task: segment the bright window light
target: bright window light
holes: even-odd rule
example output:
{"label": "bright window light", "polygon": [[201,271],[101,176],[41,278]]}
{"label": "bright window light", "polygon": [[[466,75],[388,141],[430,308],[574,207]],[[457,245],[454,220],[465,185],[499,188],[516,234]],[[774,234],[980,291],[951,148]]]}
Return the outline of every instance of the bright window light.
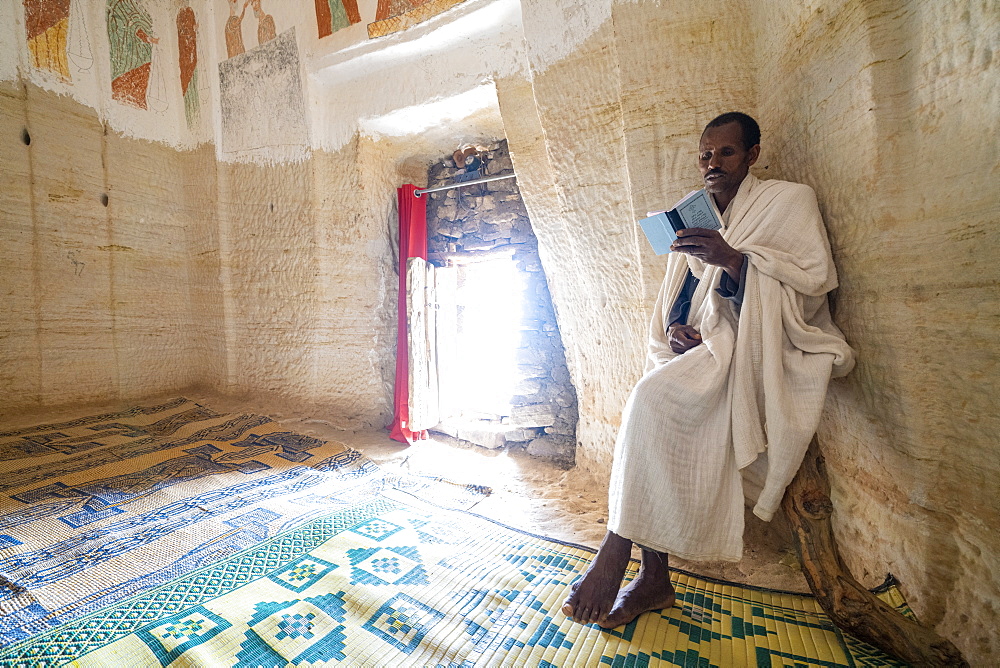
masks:
{"label": "bright window light", "polygon": [[520,342],[521,303],[516,264],[510,259],[504,258],[471,264],[464,267],[464,282],[460,282],[457,295],[460,311],[458,363],[460,379],[458,396],[461,402],[463,413],[476,412],[503,416],[509,414],[515,381],[515,351]]}

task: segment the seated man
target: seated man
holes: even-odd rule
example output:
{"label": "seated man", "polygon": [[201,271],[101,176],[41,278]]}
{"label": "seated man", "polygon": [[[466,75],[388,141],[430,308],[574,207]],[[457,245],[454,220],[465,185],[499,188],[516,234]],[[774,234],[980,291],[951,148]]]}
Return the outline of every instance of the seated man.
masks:
{"label": "seated man", "polygon": [[[742,557],[743,491],[741,472],[756,471],[763,480],[753,513],[769,521],[800,464],[818,424],[829,379],[851,371],[854,355],[830,317],[826,294],[837,285],[836,272],[814,192],[809,186],[775,180],[761,181],[748,173],[760,154],[759,127],[750,116],[733,111],[711,121],[701,136],[698,162],[706,187],[719,211],[724,230],[682,229],[672,247],[650,330],[646,372],[626,402],[612,467],[607,534],[597,555],[562,607],[575,621],[611,628],[626,624],[644,612],[671,607],[676,597],[667,571],[668,553],[690,560],[738,560]],[[629,585],[619,591],[633,543],[642,549],[640,573]]]}

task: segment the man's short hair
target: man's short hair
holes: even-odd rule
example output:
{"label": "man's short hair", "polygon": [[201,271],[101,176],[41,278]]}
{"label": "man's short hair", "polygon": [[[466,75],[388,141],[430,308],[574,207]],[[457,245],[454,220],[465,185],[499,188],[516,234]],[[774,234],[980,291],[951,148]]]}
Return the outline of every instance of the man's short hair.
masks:
{"label": "man's short hair", "polygon": [[760,129],[758,124],[753,118],[746,114],[741,112],[728,112],[718,116],[707,124],[705,129],[723,126],[732,123],[738,123],[741,128],[742,139],[746,150],[750,150],[754,146],[760,143]]}

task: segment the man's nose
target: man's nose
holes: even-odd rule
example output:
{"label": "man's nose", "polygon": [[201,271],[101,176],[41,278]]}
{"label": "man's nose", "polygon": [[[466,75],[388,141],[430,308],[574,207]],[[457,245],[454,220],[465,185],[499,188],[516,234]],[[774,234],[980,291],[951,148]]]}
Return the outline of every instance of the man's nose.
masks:
{"label": "man's nose", "polygon": [[717,153],[713,153],[708,161],[708,165],[709,169],[720,166],[721,162],[720,158]]}

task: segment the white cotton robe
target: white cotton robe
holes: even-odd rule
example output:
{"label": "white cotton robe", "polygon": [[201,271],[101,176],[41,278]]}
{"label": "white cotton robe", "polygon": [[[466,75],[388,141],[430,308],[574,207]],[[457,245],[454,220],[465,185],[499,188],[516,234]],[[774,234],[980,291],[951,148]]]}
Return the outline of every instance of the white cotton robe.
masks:
{"label": "white cotton robe", "polygon": [[[738,309],[716,291],[724,270],[677,252],[670,255],[651,324],[646,372],[629,397],[616,444],[609,499],[609,529],[643,547],[693,560],[740,560],[742,551],[744,497],[741,471],[751,465],[766,470],[754,513],[769,521],[802,460],[819,421],[829,379],[850,372],[855,355],[831,319],[826,294],[837,285],[836,272],[814,192],[806,185],[773,180],[763,182],[748,174],[726,212],[723,238],[748,258],[742,306]],[[683,285],[688,267],[699,280],[687,322],[702,334],[703,343],[679,356],[669,349],[665,320]]]}

